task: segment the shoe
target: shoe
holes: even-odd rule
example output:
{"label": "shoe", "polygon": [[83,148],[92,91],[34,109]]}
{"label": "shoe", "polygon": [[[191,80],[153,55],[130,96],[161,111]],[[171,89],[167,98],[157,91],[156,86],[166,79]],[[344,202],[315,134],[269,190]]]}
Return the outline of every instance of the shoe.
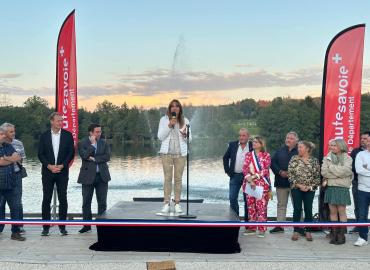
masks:
{"label": "shoe", "polygon": [[298,232],[294,232],[291,238],[292,241],[297,241],[299,238],[299,233]]}
{"label": "shoe", "polygon": [[338,229],[337,240],[335,244],[338,245],[345,244],[346,241],[345,236],[346,227],[339,227],[341,228],[336,228]]}
{"label": "shoe", "polygon": [[340,228],[332,227],[331,230],[330,235],[330,239],[329,243],[331,244],[335,244],[337,243],[338,233],[338,229]]}
{"label": "shoe", "polygon": [[43,229],[41,235],[42,236],[49,236],[50,235],[49,230],[50,229]]}
{"label": "shoe", "polygon": [[359,246],[359,247],[368,245],[368,241],[365,240],[360,237],[359,237],[355,243],[354,242],[354,246]]}
{"label": "shoe", "polygon": [[306,240],[310,242],[314,241],[313,240],[312,236],[310,232],[306,232],[305,235]]}
{"label": "shoe", "polygon": [[82,234],[83,233],[91,233],[92,231],[90,226],[83,226],[82,229],[78,230],[80,231],[78,232]]}
{"label": "shoe", "polygon": [[175,213],[182,213],[183,212],[181,207],[180,204],[176,203],[178,204],[175,204],[174,209],[175,209]]}
{"label": "shoe", "polygon": [[11,239],[13,240],[20,241],[24,241],[27,239],[24,237],[20,235],[22,234],[18,233],[12,233],[11,235]]}
{"label": "shoe", "polygon": [[161,213],[166,214],[168,214],[170,211],[170,205],[171,204],[168,203],[164,204],[164,205],[161,210]]}
{"label": "shoe", "polygon": [[66,229],[60,229],[60,233],[63,237],[64,236],[68,235],[68,233]]}
{"label": "shoe", "polygon": [[280,233],[284,233],[284,228],[280,227],[276,227],[272,229],[268,232],[272,234]]}
{"label": "shoe", "polygon": [[264,238],[265,236],[265,232],[259,231],[257,235],[258,238]]}
{"label": "shoe", "polygon": [[247,229],[248,230],[244,230],[246,231],[242,234],[246,236],[251,235],[255,235],[256,233],[256,231],[255,230]]}
{"label": "shoe", "polygon": [[349,231],[349,234],[358,234],[359,232],[359,228],[358,227],[354,227],[353,229]]}

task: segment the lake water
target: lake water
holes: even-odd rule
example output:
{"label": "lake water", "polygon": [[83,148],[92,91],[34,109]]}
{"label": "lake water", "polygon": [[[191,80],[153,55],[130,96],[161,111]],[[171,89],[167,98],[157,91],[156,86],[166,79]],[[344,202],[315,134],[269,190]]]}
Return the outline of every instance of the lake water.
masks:
{"label": "lake water", "polygon": [[[112,147],[112,156],[109,166],[112,179],[109,183],[108,200],[108,208],[120,201],[132,201],[133,197],[163,197],[163,175],[161,159],[157,153],[158,146],[129,146],[119,145]],[[223,142],[219,142],[211,145],[212,149],[209,149],[210,146],[204,147],[201,143],[192,147],[192,152],[190,162],[190,198],[199,198],[204,199],[204,203],[213,202],[228,204],[228,188],[229,180],[228,176],[224,173],[222,161],[222,156],[228,145]],[[23,196],[24,212],[28,213],[32,212],[41,213],[42,192],[41,173],[41,165],[35,154],[35,149],[30,148],[28,152],[28,157],[24,163],[28,173],[28,177],[23,180]],[[77,179],[81,162],[80,158],[77,156],[70,170],[70,177],[68,191],[69,212],[82,212],[81,206],[82,204],[81,185],[77,184]],[[276,196],[274,200],[269,202],[268,211],[269,216],[276,216]],[[186,167],[183,176],[183,190],[182,197],[186,199]],[[287,215],[292,217],[292,206],[290,201]],[[318,199],[316,195],[314,203],[314,213],[316,212]],[[93,201],[93,211],[97,212],[95,195]],[[348,215],[353,217],[353,211],[351,205],[348,209]],[[240,193],[240,205],[242,214],[242,197]],[[273,173],[271,175],[272,183],[274,180]]]}

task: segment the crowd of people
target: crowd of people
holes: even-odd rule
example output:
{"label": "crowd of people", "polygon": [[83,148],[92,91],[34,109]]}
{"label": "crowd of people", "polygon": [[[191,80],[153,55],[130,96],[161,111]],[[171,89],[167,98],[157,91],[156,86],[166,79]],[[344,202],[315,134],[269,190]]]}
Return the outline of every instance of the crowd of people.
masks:
{"label": "crowd of people", "polygon": [[[267,210],[268,203],[272,198],[270,175],[270,168],[275,176],[274,186],[276,190],[277,204],[277,222],[286,222],[287,208],[290,197],[293,205],[293,222],[303,221],[308,223],[313,221],[313,204],[315,193],[320,187],[325,191],[324,202],[329,208],[330,214],[328,219],[332,222],[347,222],[346,206],[351,205],[350,189],[352,185],[352,193],[356,222],[367,222],[370,202],[370,132],[364,132],[361,136],[361,145],[348,155],[348,147],[343,139],[334,139],[329,141],[329,153],[323,158],[321,167],[319,160],[311,155],[315,147],[312,142],[300,140],[297,133],[291,130],[286,136],[285,145],[278,149],[272,156],[267,152],[264,138],[257,136],[251,139],[247,129],[243,128],[239,130],[239,140],[230,142],[223,158],[224,171],[229,177],[229,195],[230,207],[239,215],[238,195],[241,189],[243,190],[244,208],[244,220],[251,222],[267,222]],[[330,244],[343,245],[346,240],[345,235],[347,230],[346,226],[333,226],[330,231],[329,238]],[[360,233],[354,246],[363,246],[368,244],[368,226],[354,227],[349,233]],[[310,227],[303,228],[295,226],[291,239],[296,242],[302,235],[308,241],[313,241]],[[266,227],[262,226],[255,227],[246,225],[244,235],[256,235],[260,237],[265,237]],[[284,227],[271,228],[270,233],[284,233]]]}
{"label": "crowd of people", "polygon": [[[324,203],[329,206],[330,214],[329,219],[333,222],[347,222],[346,206],[351,204],[350,187],[352,191],[356,222],[367,222],[370,202],[370,132],[361,133],[361,145],[348,155],[348,147],[343,139],[334,139],[328,142],[330,151],[323,159],[321,164],[312,154],[315,147],[313,143],[299,139],[298,134],[292,130],[286,135],[285,144],[271,156],[267,151],[265,140],[260,136],[251,137],[247,129],[241,128],[239,132],[239,139],[230,143],[223,157],[224,172],[229,176],[229,195],[230,207],[239,217],[239,208],[238,199],[240,190],[243,189],[244,211],[244,220],[251,222],[267,222],[268,203],[273,198],[273,190],[270,175],[270,168],[275,176],[274,186],[277,199],[277,222],[286,222],[287,208],[290,197],[293,205],[293,222],[303,221],[308,223],[313,221],[313,204],[315,193],[320,187],[325,190]],[[66,220],[68,211],[67,190],[69,178],[69,168],[75,156],[75,148],[72,134],[62,128],[63,116],[55,111],[49,118],[51,128],[41,135],[38,147],[38,157],[41,163],[43,195],[42,204],[42,220],[51,220],[51,203],[54,187],[56,187],[59,203],[59,220]],[[180,205],[183,173],[188,151],[188,144],[192,139],[188,119],[184,117],[182,105],[178,100],[173,100],[169,103],[166,113],[160,120],[158,130],[158,137],[161,142],[160,153],[162,161],[164,177],[164,205],[158,214],[169,215],[171,210],[171,196],[174,189],[174,213],[178,215],[183,212]],[[108,143],[101,138],[102,128],[97,124],[91,124],[88,129],[89,135],[78,142],[78,151],[82,161],[78,181],[82,186],[82,212],[84,220],[92,220],[91,202],[95,190],[99,216],[107,209],[108,183],[111,179],[107,163],[110,159],[110,148]],[[21,141],[15,139],[15,126],[9,123],[5,123],[0,126],[0,219],[5,219],[5,204],[9,205],[11,220],[23,220],[22,193],[22,178],[27,177],[27,170],[21,165],[26,156],[25,150]],[[345,244],[346,226],[332,227],[329,237],[330,244]],[[368,226],[354,228],[350,233],[359,233],[359,238],[354,244],[358,246],[368,245]],[[311,227],[304,228],[295,226],[291,239],[296,242],[302,236],[312,242]],[[246,222],[244,235],[256,235],[261,238],[266,236],[266,226],[249,226]],[[11,240],[25,241],[23,225],[11,224]],[[50,225],[43,224],[42,236],[49,236]],[[269,233],[284,233],[284,227],[274,227]],[[59,225],[61,236],[69,235],[64,225]],[[83,226],[79,232],[84,233],[91,232],[91,226]],[[0,233],[4,229],[4,225],[0,225]]]}
{"label": "crowd of people", "polygon": [[[68,208],[67,191],[69,176],[69,168],[75,156],[75,148],[72,134],[62,128],[63,118],[59,112],[53,112],[49,118],[51,128],[42,134],[38,145],[38,157],[42,165],[42,190],[43,194],[42,203],[42,220],[51,220],[51,204],[54,188],[56,187],[59,204],[59,220],[66,221]],[[107,199],[108,183],[111,179],[107,163],[110,159],[110,147],[101,137],[102,132],[100,124],[91,124],[88,129],[90,135],[78,142],[78,151],[82,161],[78,181],[82,186],[82,212],[84,220],[92,220],[91,202],[95,190],[98,207],[98,215],[102,214],[107,209]],[[0,219],[5,219],[5,204],[9,205],[11,220],[23,220],[22,191],[22,178],[27,177],[27,170],[22,166],[22,162],[26,156],[22,141],[15,139],[15,126],[9,123],[5,123],[0,126]],[[22,225],[12,224],[11,229],[11,239],[19,241],[27,240],[24,236],[25,231]],[[50,225],[44,223],[41,236],[50,236]],[[60,234],[65,237],[68,233],[64,225],[59,225]],[[78,231],[82,233],[91,232],[91,226],[84,226]],[[0,232],[4,230],[4,225],[0,225]]]}

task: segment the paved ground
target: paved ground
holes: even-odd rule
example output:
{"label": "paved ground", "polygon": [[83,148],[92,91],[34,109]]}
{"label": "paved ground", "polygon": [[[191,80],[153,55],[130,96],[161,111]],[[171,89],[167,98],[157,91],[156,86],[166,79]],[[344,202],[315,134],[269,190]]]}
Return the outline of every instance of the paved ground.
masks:
{"label": "paved ground", "polygon": [[85,235],[78,235],[78,227],[68,227],[70,235],[65,237],[59,236],[57,228],[51,228],[51,237],[40,237],[40,227],[26,227],[26,242],[19,242],[11,240],[8,226],[0,236],[0,269],[54,269],[67,270],[82,269],[96,270],[107,269],[111,270],[120,269],[146,269],[145,262],[151,261],[174,260],[178,269],[239,269],[243,268],[252,269],[260,269],[264,268],[271,269],[326,269],[334,265],[336,269],[365,269],[370,267],[370,246],[358,248],[353,246],[353,242],[357,239],[357,235],[347,235],[347,244],[339,246],[329,245],[324,233],[314,233],[314,242],[308,242],[304,239],[294,242],[290,241],[291,231],[277,235],[268,235],[263,239],[252,236],[245,236],[241,234],[239,239],[243,251],[238,254],[228,254],[224,255],[212,254],[173,253],[165,252],[156,253],[142,252],[98,252],[89,250],[89,246],[96,241],[96,232]]}

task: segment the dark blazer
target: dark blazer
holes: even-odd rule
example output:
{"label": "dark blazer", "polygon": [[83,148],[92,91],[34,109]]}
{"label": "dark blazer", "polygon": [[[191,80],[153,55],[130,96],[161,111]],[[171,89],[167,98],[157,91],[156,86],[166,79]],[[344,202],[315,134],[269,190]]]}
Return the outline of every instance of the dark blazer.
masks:
{"label": "dark blazer", "polygon": [[[75,152],[74,147],[74,143],[72,134],[68,131],[61,129],[60,142],[58,155],[56,165],[60,165],[62,164],[65,166],[59,174],[59,175],[68,177],[69,171],[69,164],[74,158]],[[38,149],[38,157],[42,165],[42,176],[49,176],[54,174],[46,167],[50,164],[55,165],[55,160],[52,143],[52,139],[51,130],[48,130],[42,134],[40,138]]]}
{"label": "dark blazer", "polygon": [[[226,152],[223,157],[223,164],[225,173],[231,178],[234,174],[235,163],[236,161],[236,157],[239,145],[239,141],[234,141],[229,143],[228,148]],[[248,145],[249,151],[252,151],[253,150],[251,141],[248,141]]]}
{"label": "dark blazer", "polygon": [[281,177],[279,173],[280,173],[281,170],[286,171],[288,170],[288,166],[290,161],[293,156],[298,155],[298,152],[297,147],[293,148],[290,152],[288,147],[287,146],[283,146],[276,151],[272,157],[271,162],[271,168],[275,176],[274,186],[278,188],[288,188],[290,187],[290,183],[288,178]]}
{"label": "dark blazer", "polygon": [[358,175],[356,171],[355,164],[356,157],[358,153],[364,150],[360,147],[353,149],[350,155],[352,159],[352,170],[354,174],[353,180],[352,181],[353,185],[358,185]]}
{"label": "dark blazer", "polygon": [[[93,184],[96,176],[98,165],[100,175],[103,181],[106,182],[110,181],[111,179],[107,162],[110,161],[110,148],[106,141],[101,139],[97,140],[97,148],[95,151],[95,147],[91,145],[89,138],[87,137],[80,141],[78,145],[79,155],[81,156],[82,162],[78,179],[78,183],[82,184],[89,185]],[[95,161],[88,160],[90,156],[94,157]]]}

